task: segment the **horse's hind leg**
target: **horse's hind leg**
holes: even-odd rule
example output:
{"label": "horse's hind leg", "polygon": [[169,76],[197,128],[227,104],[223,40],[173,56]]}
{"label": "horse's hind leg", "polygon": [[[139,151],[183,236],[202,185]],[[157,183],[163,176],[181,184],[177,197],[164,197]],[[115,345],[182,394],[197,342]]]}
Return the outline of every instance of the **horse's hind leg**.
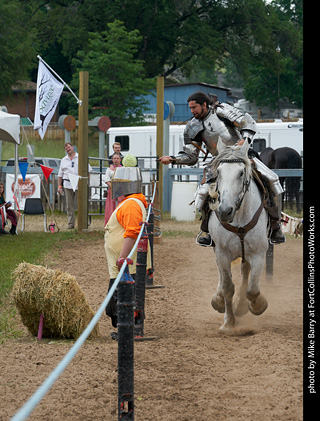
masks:
{"label": "horse's hind leg", "polygon": [[251,269],[251,275],[246,295],[249,302],[249,310],[255,315],[259,315],[263,313],[268,307],[268,303],[264,296],[260,293],[260,289],[259,282],[263,269],[264,265],[264,256],[260,258],[260,262],[256,260],[254,265]]}
{"label": "horse's hind leg", "polygon": [[251,268],[250,267],[249,263],[245,261],[246,262],[242,262],[241,271],[242,269],[242,282],[238,293],[234,299],[233,306],[234,315],[237,317],[240,317],[244,315],[249,311],[248,302],[246,295],[246,293],[248,285],[248,281]]}

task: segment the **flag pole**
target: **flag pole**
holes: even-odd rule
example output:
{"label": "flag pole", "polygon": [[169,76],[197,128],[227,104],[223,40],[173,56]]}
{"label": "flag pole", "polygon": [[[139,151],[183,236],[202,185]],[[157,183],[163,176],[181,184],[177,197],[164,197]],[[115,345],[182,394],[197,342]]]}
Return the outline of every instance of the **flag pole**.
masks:
{"label": "flag pole", "polygon": [[78,121],[78,151],[79,157],[78,164],[78,173],[79,177],[78,186],[78,231],[80,232],[88,228],[88,103],[89,93],[88,89],[89,83],[89,73],[85,71],[81,71],[79,74],[79,95],[82,101],[83,105],[81,108],[79,104]]}
{"label": "flag pole", "polygon": [[[157,133],[156,137],[157,141],[156,149],[157,153],[157,158],[163,157],[163,135],[164,131],[163,128],[164,122],[163,124],[164,118],[164,76],[158,76],[157,79],[157,121],[156,125],[157,129]],[[159,206],[161,214],[163,211],[163,166],[161,163],[158,168],[158,180],[159,200],[160,204]]]}
{"label": "flag pole", "polygon": [[53,69],[42,59],[40,55],[37,55],[37,57],[47,68],[53,72],[53,73],[64,85],[72,94],[76,99],[80,107],[82,105],[82,101],[79,99],[68,85]]}

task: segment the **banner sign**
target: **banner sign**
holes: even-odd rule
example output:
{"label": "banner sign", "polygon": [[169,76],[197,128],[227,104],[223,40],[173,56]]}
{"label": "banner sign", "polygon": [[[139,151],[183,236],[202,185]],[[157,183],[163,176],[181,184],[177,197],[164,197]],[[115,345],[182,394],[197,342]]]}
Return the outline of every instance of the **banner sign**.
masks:
{"label": "banner sign", "polygon": [[[36,174],[29,174],[25,176],[25,182],[20,174],[18,177],[18,179],[16,196],[20,210],[23,210],[26,198],[41,198],[41,185],[40,176]],[[6,189],[5,196],[7,201],[14,203],[14,174],[6,173]]]}

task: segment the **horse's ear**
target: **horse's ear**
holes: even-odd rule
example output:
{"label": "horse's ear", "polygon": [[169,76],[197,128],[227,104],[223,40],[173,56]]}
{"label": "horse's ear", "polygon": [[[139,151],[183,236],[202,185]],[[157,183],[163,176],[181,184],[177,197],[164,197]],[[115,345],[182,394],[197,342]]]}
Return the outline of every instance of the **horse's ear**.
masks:
{"label": "horse's ear", "polygon": [[245,140],[241,148],[241,153],[242,151],[244,155],[247,155],[249,147],[249,145],[248,138],[245,138]]}
{"label": "horse's ear", "polygon": [[226,146],[222,140],[220,136],[218,138],[217,146],[218,154],[221,154],[226,147]]}

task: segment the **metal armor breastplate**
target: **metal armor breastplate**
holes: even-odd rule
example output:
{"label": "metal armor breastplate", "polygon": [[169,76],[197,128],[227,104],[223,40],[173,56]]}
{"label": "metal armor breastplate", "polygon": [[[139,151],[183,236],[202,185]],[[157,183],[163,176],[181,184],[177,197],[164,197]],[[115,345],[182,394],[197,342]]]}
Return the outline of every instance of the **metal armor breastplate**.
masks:
{"label": "metal armor breastplate", "polygon": [[203,121],[204,130],[201,134],[202,139],[208,149],[213,156],[216,151],[216,147],[219,136],[225,144],[229,146],[234,144],[241,139],[240,133],[233,127],[220,120],[218,116],[214,113],[210,112],[208,116]]}

